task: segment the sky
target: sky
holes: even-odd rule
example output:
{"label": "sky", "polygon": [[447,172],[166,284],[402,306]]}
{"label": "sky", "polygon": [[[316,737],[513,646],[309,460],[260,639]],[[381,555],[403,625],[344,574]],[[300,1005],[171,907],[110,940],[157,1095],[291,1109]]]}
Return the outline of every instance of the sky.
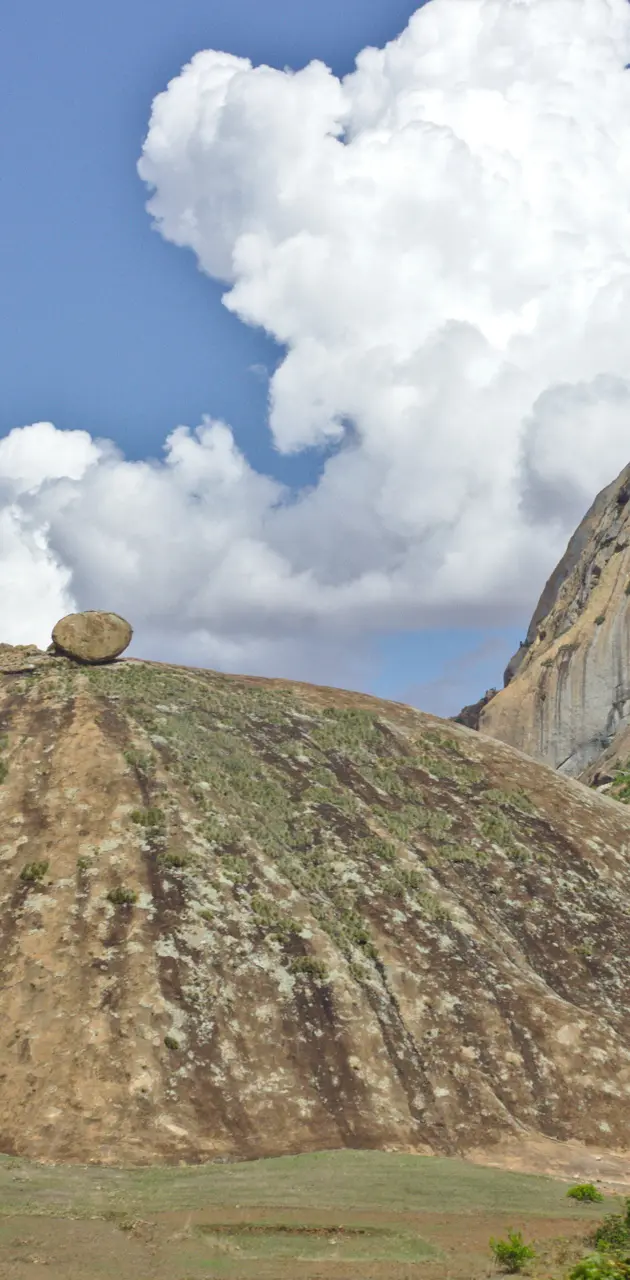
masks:
{"label": "sky", "polygon": [[26,0],[5,16],[0,54],[1,275],[5,301],[0,313],[0,588],[4,641],[46,644],[56,618],[76,608],[111,608],[127,616],[136,630],[132,651],[143,656],[360,688],[447,716],[498,684],[548,575],[594,495],[629,461],[630,311],[630,6],[623,0],[436,0],[420,6],[395,0],[322,0],[315,6],[280,0],[115,0],[106,7]]}

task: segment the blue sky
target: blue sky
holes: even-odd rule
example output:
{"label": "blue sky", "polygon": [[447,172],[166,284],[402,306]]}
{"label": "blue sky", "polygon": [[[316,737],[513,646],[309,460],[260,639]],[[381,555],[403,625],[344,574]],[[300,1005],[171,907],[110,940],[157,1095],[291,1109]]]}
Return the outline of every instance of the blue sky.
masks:
{"label": "blue sky", "polygon": [[[265,426],[266,385],[251,366],[275,367],[279,353],[262,332],[246,326],[221,306],[221,287],[201,274],[191,252],[173,247],[153,231],[145,207],[147,194],[135,171],[153,99],[198,49],[218,48],[275,66],[298,68],[318,57],[341,76],[352,68],[356,53],[367,44],[381,45],[398,34],[419,4],[400,0],[322,0],[315,5],[283,0],[115,0],[103,7],[80,0],[23,0],[6,8],[0,53],[1,165],[4,197],[0,205],[0,267],[5,297],[0,319],[0,437],[15,427],[42,420],[114,439],[131,459],[158,454],[168,432],[179,423],[195,425],[205,413],[228,421],[252,465],[293,485],[314,480],[322,461],[313,451],[290,457],[274,452]],[[382,636],[376,640],[375,660],[364,680],[366,689],[449,715],[501,679],[503,668],[528,623],[525,615],[519,625],[492,631],[470,628]]]}

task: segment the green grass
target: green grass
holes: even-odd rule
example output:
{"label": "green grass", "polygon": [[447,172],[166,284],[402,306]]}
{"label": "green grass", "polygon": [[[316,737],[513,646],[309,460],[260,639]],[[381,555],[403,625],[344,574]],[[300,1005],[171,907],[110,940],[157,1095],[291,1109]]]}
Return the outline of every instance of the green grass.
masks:
{"label": "green grass", "polygon": [[319,1227],[291,1223],[250,1221],[246,1228],[236,1225],[199,1224],[195,1231],[209,1243],[216,1243],[227,1239],[243,1258],[266,1258],[312,1260],[324,1259],[351,1261],[369,1261],[414,1262],[438,1256],[438,1251],[415,1232],[388,1228],[355,1227],[346,1223],[337,1227]]}
{"label": "green grass", "polygon": [[[399,1213],[501,1211],[546,1217],[584,1217],[584,1207],[567,1200],[567,1184],[553,1178],[513,1173],[473,1165],[454,1158],[428,1157],[379,1152],[335,1151],[224,1164],[216,1163],[190,1167],[152,1167],[133,1169],[67,1165],[54,1168],[0,1155],[0,1214],[17,1213],[29,1208],[42,1212],[71,1212],[79,1216],[114,1206],[135,1214],[238,1204],[243,1208],[282,1205],[284,1209],[323,1209],[343,1212],[379,1210]],[[22,1169],[28,1181],[13,1178]]]}
{"label": "green grass", "polygon": [[[127,1169],[92,1166],[45,1166],[0,1155],[0,1272],[5,1260],[22,1258],[18,1246],[50,1259],[49,1280],[65,1280],[69,1272],[106,1280],[136,1280],[137,1275],[155,1275],[156,1280],[200,1280],[209,1275],[234,1280],[322,1280],[322,1276],[357,1278],[368,1264],[380,1265],[379,1275],[400,1279],[445,1266],[444,1280],[452,1260],[455,1275],[469,1279],[488,1275],[491,1256],[487,1240],[522,1223],[528,1240],[537,1241],[537,1218],[544,1237],[549,1219],[558,1218],[558,1242],[567,1242],[573,1261],[585,1237],[586,1221],[591,1229],[603,1220],[603,1206],[584,1206],[567,1199],[567,1182],[474,1166],[459,1160],[377,1152],[337,1151],[236,1163]],[[479,1214],[488,1216],[488,1238],[471,1242],[470,1224]],[[535,1276],[551,1278],[546,1254]],[[553,1269],[555,1280],[566,1272]]]}

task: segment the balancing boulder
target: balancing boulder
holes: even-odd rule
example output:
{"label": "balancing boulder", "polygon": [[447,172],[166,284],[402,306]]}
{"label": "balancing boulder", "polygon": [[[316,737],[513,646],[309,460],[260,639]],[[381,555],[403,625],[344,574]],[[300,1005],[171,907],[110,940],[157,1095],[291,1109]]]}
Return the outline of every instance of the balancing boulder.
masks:
{"label": "balancing boulder", "polygon": [[80,613],[67,615],[56,624],[51,635],[55,651],[82,663],[91,664],[99,664],[114,660],[128,647],[133,633],[132,628],[126,620],[114,613],[102,611],[87,611]]}

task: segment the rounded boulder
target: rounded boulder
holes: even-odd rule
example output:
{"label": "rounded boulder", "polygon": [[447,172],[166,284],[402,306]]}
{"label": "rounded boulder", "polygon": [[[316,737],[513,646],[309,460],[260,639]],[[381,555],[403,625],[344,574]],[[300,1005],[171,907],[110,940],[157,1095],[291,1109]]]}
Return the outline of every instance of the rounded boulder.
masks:
{"label": "rounded boulder", "polygon": [[52,641],[56,651],[79,662],[90,664],[97,664],[115,660],[128,646],[133,634],[132,628],[127,621],[115,613],[94,610],[67,615],[55,624],[52,634]]}

